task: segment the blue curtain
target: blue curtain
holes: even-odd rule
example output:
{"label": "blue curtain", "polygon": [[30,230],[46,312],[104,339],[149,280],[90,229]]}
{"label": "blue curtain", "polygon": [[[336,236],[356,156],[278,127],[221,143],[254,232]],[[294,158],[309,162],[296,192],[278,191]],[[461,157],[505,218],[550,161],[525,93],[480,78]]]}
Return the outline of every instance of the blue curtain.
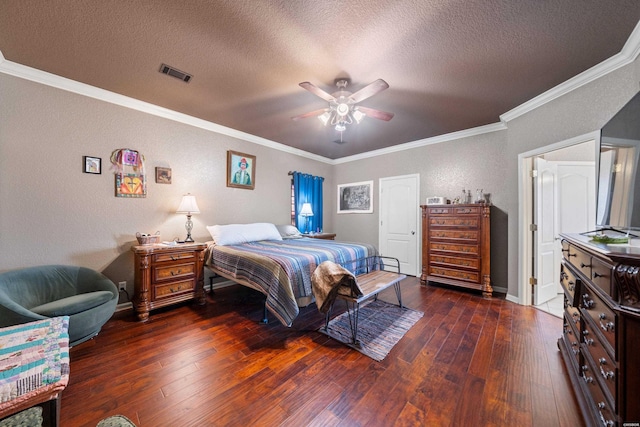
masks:
{"label": "blue curtain", "polygon": [[[295,224],[298,229],[304,233],[311,231],[315,232],[323,229],[323,184],[324,178],[298,172],[293,172],[295,207]],[[313,216],[308,217],[304,217],[299,214],[304,203],[310,203],[312,208]],[[308,220],[308,228],[307,225],[307,218]]]}

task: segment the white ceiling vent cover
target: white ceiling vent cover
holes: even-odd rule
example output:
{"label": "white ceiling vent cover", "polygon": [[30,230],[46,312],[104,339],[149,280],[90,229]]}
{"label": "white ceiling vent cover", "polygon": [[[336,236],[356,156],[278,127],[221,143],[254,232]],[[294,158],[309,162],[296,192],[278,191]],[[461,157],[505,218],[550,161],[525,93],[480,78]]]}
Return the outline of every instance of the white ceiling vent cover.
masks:
{"label": "white ceiling vent cover", "polygon": [[160,71],[159,69],[160,72],[179,79],[187,83],[191,80],[192,76],[192,75],[189,74],[179,70],[175,68],[165,64],[161,64]]}

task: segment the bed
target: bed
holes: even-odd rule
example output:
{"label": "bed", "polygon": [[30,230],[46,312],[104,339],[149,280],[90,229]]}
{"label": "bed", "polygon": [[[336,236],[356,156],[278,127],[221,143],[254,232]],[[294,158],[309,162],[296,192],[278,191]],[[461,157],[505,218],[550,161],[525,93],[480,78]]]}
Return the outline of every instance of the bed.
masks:
{"label": "bed", "polygon": [[[293,232],[285,227],[262,223],[207,227],[214,239],[209,244],[206,264],[214,273],[240,284],[257,290],[266,296],[265,308],[271,313],[284,325],[290,326],[299,313],[299,307],[304,307],[314,302],[311,283],[311,275],[317,266],[324,261],[332,261],[354,271],[364,259],[377,254],[377,249],[372,245],[360,243],[341,242],[303,237],[293,227]],[[253,231],[248,231],[247,226],[255,227]]]}

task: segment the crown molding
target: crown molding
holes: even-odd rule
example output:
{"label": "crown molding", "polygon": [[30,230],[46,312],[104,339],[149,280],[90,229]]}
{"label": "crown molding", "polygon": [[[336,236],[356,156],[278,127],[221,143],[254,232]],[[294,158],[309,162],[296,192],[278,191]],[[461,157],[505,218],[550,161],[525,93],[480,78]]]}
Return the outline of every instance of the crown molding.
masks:
{"label": "crown molding", "polygon": [[508,122],[529,112],[549,102],[595,80],[603,76],[627,65],[634,61],[640,52],[640,21],[632,32],[629,38],[619,53],[570,79],[505,113],[500,116],[501,121]]}
{"label": "crown molding", "polygon": [[0,72],[60,89],[93,98],[189,125],[313,160],[333,165],[350,162],[430,145],[484,134],[507,129],[508,122],[605,75],[627,65],[635,60],[640,53],[640,21],[620,52],[614,56],[507,112],[500,116],[500,122],[420,140],[333,160],[279,143],[155,105],[39,70],[6,60],[0,50]]}
{"label": "crown molding", "polygon": [[74,93],[117,105],[171,120],[238,139],[325,163],[332,163],[331,159],[317,155],[276,142],[201,119],[129,97],[43,71],[6,60],[0,50],[0,72],[5,74],[24,79]]}
{"label": "crown molding", "polygon": [[388,154],[421,147],[465,138],[494,132],[507,129],[507,126],[501,122],[496,123],[459,131],[419,140],[377,150],[371,151],[356,155],[340,158],[333,161],[334,164],[340,164]]}

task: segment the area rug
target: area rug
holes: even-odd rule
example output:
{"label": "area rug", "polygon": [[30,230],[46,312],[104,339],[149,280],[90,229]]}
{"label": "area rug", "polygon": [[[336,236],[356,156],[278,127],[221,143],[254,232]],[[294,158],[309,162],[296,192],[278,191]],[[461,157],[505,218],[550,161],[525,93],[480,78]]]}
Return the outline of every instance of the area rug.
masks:
{"label": "area rug", "polygon": [[360,307],[357,337],[360,345],[353,345],[352,340],[352,335],[348,316],[346,312],[329,321],[328,330],[323,325],[317,330],[377,361],[383,360],[395,345],[418,320],[423,316],[422,312],[406,308],[402,308],[397,305],[378,300],[373,300]]}
{"label": "area rug", "polygon": [[126,417],[122,415],[115,415],[107,418],[99,422],[96,427],[136,427],[134,423]]}

